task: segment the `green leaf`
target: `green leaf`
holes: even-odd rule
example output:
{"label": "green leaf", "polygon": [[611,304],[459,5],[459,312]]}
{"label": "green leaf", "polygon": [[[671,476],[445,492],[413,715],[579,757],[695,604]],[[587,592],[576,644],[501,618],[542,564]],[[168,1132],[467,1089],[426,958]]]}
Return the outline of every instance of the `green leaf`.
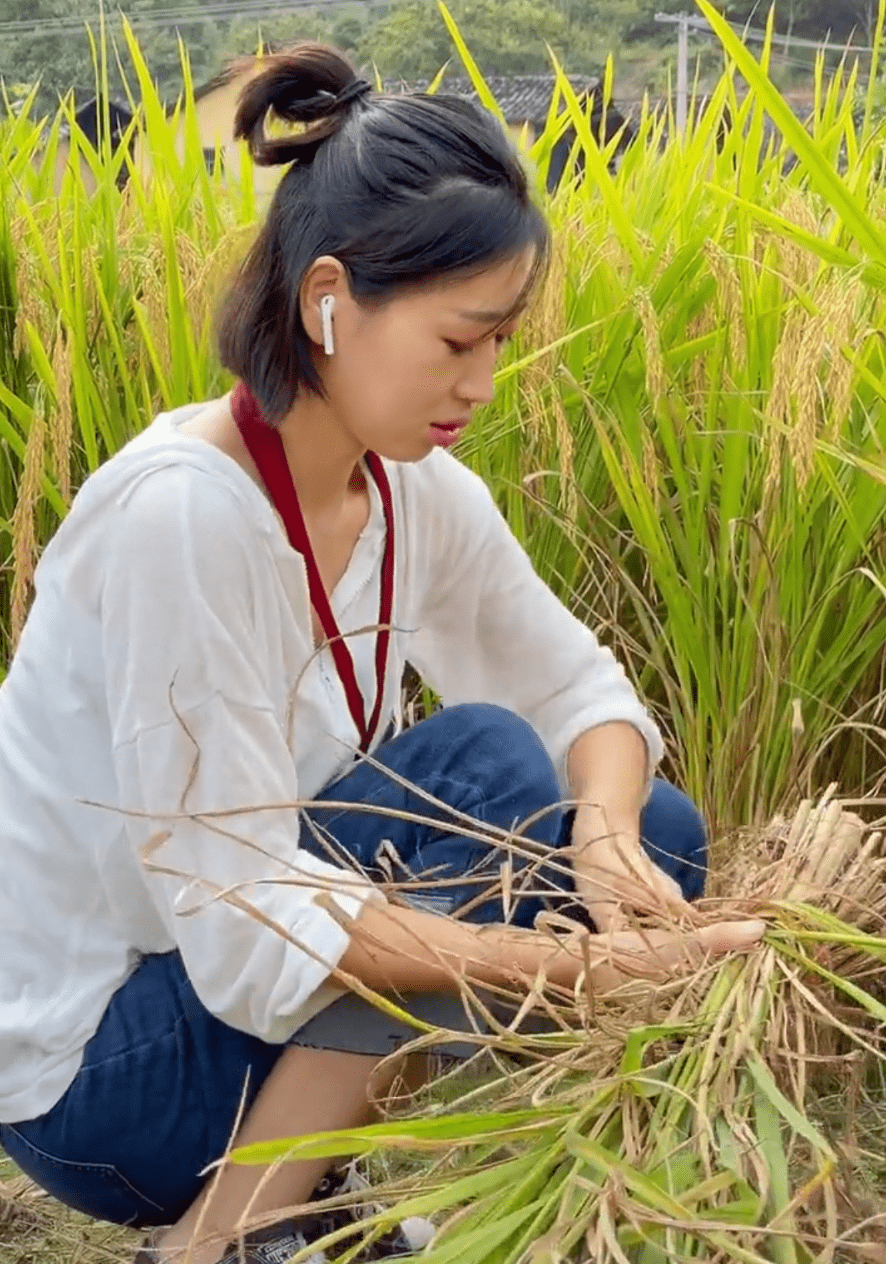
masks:
{"label": "green leaf", "polygon": [[242,1147],[232,1152],[233,1162],[248,1164],[266,1164],[281,1158],[291,1161],[344,1154],[356,1154],[393,1147],[407,1149],[435,1148],[458,1141],[463,1143],[492,1139],[497,1141],[538,1135],[539,1131],[557,1127],[558,1114],[567,1115],[567,1111],[528,1110],[497,1114],[469,1115],[369,1125],[361,1129],[319,1133],[307,1137],[285,1138]]}
{"label": "green leaf", "polygon": [[733,32],[726,19],[706,0],[697,0],[698,5],[723,44],[725,49],[803,164],[817,190],[839,214],[843,222],[869,256],[882,264],[886,264],[886,242],[878,226],[866,212],[860,201],[854,197],[834,167],[824,159],[817,144],[810,136],[789,105],[775,87],[761,64],[757,62],[743,41]]}
{"label": "green leaf", "polygon": [[749,1074],[760,1092],[789,1125],[796,1134],[805,1138],[818,1151],[824,1155],[832,1162],[836,1162],[836,1156],[832,1148],[807,1117],[800,1112],[784,1095],[779,1089],[771,1073],[757,1053],[752,1050],[746,1055],[745,1065]]}

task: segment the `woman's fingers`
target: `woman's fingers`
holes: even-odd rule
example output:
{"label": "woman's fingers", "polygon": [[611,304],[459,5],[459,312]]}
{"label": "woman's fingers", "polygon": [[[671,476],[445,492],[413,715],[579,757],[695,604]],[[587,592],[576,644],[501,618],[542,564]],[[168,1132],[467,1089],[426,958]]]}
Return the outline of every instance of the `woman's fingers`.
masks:
{"label": "woman's fingers", "polygon": [[766,929],[765,923],[757,918],[743,921],[722,922],[684,933],[658,930],[646,932],[624,931],[589,937],[586,946],[591,966],[592,981],[596,987],[609,988],[629,978],[645,977],[650,979],[669,978],[677,970],[688,973],[695,969],[710,955],[748,951],[762,938]]}
{"label": "woman's fingers", "polygon": [[658,914],[690,921],[697,920],[693,908],[683,897],[679,884],[639,851],[627,856],[612,848],[606,855],[600,854],[598,863],[576,878],[577,889],[599,932],[613,931],[629,924],[629,911]]}
{"label": "woman's fingers", "polygon": [[[682,890],[677,882],[651,861],[648,864],[646,889],[654,894],[667,911],[676,916],[686,917],[691,916],[693,911],[691,906],[683,897]],[[654,912],[657,907],[651,903],[646,910]]]}
{"label": "woman's fingers", "polygon": [[761,919],[748,919],[740,921],[715,923],[709,926],[693,932],[707,952],[718,954],[734,951],[747,951],[765,935],[766,925]]}

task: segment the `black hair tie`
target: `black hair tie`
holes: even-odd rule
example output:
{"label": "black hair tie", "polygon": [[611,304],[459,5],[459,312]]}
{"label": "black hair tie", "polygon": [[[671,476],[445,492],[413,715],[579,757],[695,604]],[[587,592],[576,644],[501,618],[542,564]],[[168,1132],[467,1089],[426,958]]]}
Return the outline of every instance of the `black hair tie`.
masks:
{"label": "black hair tie", "polygon": [[362,78],[355,78],[335,96],[335,107],[342,107],[351,103],[373,91],[373,84]]}

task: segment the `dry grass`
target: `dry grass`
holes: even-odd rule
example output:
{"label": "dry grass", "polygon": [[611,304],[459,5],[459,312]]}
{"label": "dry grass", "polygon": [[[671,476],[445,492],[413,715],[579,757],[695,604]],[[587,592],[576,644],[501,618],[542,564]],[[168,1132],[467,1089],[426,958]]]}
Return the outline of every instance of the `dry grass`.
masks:
{"label": "dry grass", "polygon": [[140,1237],[131,1231],[92,1220],[69,1210],[38,1189],[26,1178],[22,1176],[10,1161],[0,1154],[0,1264],[120,1264],[131,1259]]}

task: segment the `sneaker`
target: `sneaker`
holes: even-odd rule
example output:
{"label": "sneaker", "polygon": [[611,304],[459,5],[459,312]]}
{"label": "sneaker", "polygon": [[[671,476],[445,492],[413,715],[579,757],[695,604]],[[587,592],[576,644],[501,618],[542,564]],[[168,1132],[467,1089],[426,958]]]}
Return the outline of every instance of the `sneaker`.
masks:
{"label": "sneaker", "polygon": [[[309,1218],[287,1219],[244,1235],[243,1244],[230,1243],[218,1264],[286,1264],[309,1243],[376,1213],[381,1207],[366,1203],[332,1208],[322,1208]],[[420,1217],[408,1217],[399,1226],[389,1230],[361,1250],[354,1260],[354,1264],[367,1264],[371,1261],[404,1258],[417,1255],[430,1241],[435,1231],[433,1223]],[[320,1202],[359,1190],[363,1192],[370,1188],[370,1184],[352,1164],[341,1170],[330,1170],[315,1190],[310,1201]],[[156,1240],[153,1235],[146,1240],[132,1264],[163,1264],[162,1255],[154,1246]],[[319,1250],[304,1260],[301,1264],[326,1264],[328,1256]],[[353,1244],[353,1235],[342,1241],[334,1254],[339,1254]]]}
{"label": "sneaker", "polygon": [[[288,1264],[298,1252],[304,1250],[308,1243],[347,1225],[353,1225],[357,1219],[352,1208],[332,1209],[328,1214],[311,1218],[310,1222],[290,1220],[279,1222],[263,1230],[245,1234],[242,1248],[234,1242],[228,1246],[220,1264]],[[388,1232],[360,1251],[354,1258],[355,1263],[367,1264],[371,1261],[413,1258],[415,1253],[408,1237],[400,1228]],[[319,1250],[304,1259],[301,1264],[326,1264],[328,1257],[324,1251]],[[353,1237],[341,1242],[333,1252],[336,1256],[353,1244]],[[306,1237],[304,1228],[308,1228],[310,1237]]]}
{"label": "sneaker", "polygon": [[[415,1256],[429,1244],[436,1230],[432,1221],[419,1217],[406,1217],[399,1226],[387,1231],[366,1247],[355,1258],[355,1263],[365,1264],[369,1261]],[[371,1184],[359,1171],[355,1163],[351,1163],[341,1169],[331,1169],[320,1182],[311,1198],[312,1203],[322,1201],[357,1191],[365,1192],[371,1189]],[[381,1210],[380,1206],[367,1201],[361,1204],[320,1210],[310,1223],[322,1228],[322,1232],[312,1235],[317,1237],[369,1217]]]}
{"label": "sneaker", "polygon": [[[227,1246],[219,1264],[288,1264],[291,1259],[308,1245],[308,1240],[293,1220],[276,1223],[264,1229],[251,1232],[245,1235],[242,1247],[239,1243],[232,1243]],[[164,1264],[165,1257],[161,1249],[155,1246],[156,1239],[154,1234],[145,1240],[132,1264]],[[326,1264],[327,1258],[324,1252],[318,1251],[304,1260],[302,1264]],[[322,1232],[330,1232],[324,1228]]]}
{"label": "sneaker", "polygon": [[[242,1247],[237,1243],[232,1243],[227,1248],[219,1264],[289,1264],[293,1257],[308,1245],[308,1239],[294,1220],[279,1222],[264,1229],[251,1232],[245,1235]],[[302,1264],[326,1264],[327,1256],[322,1250],[305,1258]]]}

